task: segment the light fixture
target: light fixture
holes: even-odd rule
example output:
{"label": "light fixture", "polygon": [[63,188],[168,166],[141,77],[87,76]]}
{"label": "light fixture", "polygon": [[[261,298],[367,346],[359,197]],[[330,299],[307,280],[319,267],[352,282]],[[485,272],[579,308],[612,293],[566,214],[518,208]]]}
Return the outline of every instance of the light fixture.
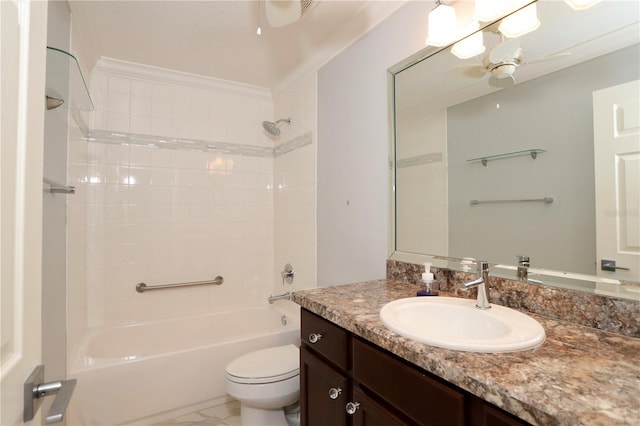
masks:
{"label": "light fixture", "polygon": [[475,0],[475,10],[474,14],[476,19],[483,22],[491,22],[503,16],[511,10],[513,6],[513,0]]}
{"label": "light fixture", "polygon": [[505,37],[514,38],[522,36],[537,29],[540,25],[540,22],[537,17],[537,11],[536,4],[533,3],[503,19],[498,29]]}
{"label": "light fixture", "polygon": [[260,0],[258,0],[258,26],[256,31],[256,35],[260,36],[262,34],[261,25],[261,9],[260,4],[261,6]]}
{"label": "light fixture", "polygon": [[600,2],[602,0],[565,0],[565,2],[575,10],[583,10],[589,8],[594,5]]}
{"label": "light fixture", "polygon": [[456,40],[457,32],[457,28],[456,11],[454,7],[443,4],[440,0],[436,0],[437,6],[428,14],[428,35],[425,43],[428,45],[440,47],[441,46],[445,46]]}
{"label": "light fixture", "polygon": [[456,43],[452,46],[451,52],[460,59],[467,59],[483,53],[486,49],[483,40],[483,31],[478,31],[480,26],[478,22],[472,22],[463,29],[462,33],[465,34],[472,33],[472,34]]}

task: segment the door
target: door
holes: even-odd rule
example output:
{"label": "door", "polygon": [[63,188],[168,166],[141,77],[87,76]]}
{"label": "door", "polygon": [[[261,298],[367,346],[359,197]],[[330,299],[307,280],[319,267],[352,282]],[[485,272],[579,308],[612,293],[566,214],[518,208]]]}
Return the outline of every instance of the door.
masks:
{"label": "door", "polygon": [[[626,281],[640,282],[640,80],[631,82],[593,92],[594,124],[595,185],[596,213],[596,247],[598,276],[614,278]],[[616,268],[612,271],[603,269],[600,264],[604,260],[615,261]]]}
{"label": "door", "polygon": [[[1,0],[0,5],[0,186],[0,310],[1,332],[0,385],[0,425],[10,426],[23,424],[23,383],[41,360],[41,269],[43,140],[46,49],[47,1]],[[40,424],[39,413],[31,424]]]}

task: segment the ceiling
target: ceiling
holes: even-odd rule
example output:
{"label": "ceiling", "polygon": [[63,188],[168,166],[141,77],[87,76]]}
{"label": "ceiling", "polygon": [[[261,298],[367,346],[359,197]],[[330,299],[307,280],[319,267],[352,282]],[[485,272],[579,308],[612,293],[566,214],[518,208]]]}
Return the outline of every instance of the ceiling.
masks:
{"label": "ceiling", "polygon": [[[265,17],[265,1],[245,0],[172,1],[158,0],[123,1],[69,0],[75,28],[90,55],[90,68],[101,56],[217,78],[277,90],[305,73],[316,69],[356,40],[407,2],[404,0],[382,1],[376,0],[316,0],[314,6],[299,20],[287,26],[276,28],[270,27]],[[255,34],[260,22],[262,35]]]}

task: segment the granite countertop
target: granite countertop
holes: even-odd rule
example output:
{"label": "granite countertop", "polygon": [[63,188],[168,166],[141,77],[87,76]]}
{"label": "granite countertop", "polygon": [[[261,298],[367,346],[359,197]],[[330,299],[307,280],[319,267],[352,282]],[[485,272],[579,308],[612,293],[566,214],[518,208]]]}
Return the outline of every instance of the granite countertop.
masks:
{"label": "granite countertop", "polygon": [[490,354],[449,350],[417,342],[400,336],[385,327],[379,318],[379,311],[384,304],[397,299],[415,296],[417,286],[390,280],[380,280],[294,292],[292,298],[294,302],[363,338],[535,425],[637,425],[640,420],[640,339],[623,336],[537,315],[531,314],[545,329],[547,337],[543,345],[533,350],[512,353]]}

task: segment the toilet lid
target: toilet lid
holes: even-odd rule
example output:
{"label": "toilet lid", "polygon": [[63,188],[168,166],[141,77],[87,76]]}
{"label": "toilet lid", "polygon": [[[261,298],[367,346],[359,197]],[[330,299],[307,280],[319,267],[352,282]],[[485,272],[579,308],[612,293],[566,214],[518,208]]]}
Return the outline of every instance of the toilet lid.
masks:
{"label": "toilet lid", "polygon": [[227,378],[231,381],[238,383],[258,384],[263,383],[271,383],[284,380],[299,375],[299,349],[294,344],[269,348],[256,351],[241,356],[228,364],[226,368]]}

